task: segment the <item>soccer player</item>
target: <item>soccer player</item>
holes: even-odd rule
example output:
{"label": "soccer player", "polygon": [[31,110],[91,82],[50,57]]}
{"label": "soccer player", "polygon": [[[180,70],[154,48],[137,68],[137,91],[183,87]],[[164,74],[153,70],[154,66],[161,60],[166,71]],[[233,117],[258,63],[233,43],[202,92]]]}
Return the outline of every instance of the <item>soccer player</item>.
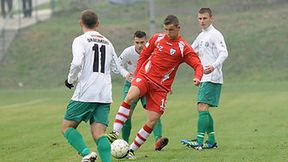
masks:
{"label": "soccer player", "polygon": [[[121,66],[126,67],[127,71],[134,73],[134,72],[136,68],[137,61],[142,50],[146,42],[147,42],[146,33],[142,31],[136,31],[134,34],[133,41],[133,45],[129,47],[126,48],[119,57],[120,62]],[[141,100],[142,105],[145,109],[146,105],[146,101],[145,96],[138,98],[138,100],[134,101],[130,108],[130,112],[128,118],[123,126],[122,131],[122,138],[129,143],[129,138],[131,131],[132,124],[131,122],[131,118],[138,101]],[[159,119],[153,130],[154,138],[156,142],[155,143],[155,150],[159,151],[168,144],[168,138],[164,137],[162,137],[162,126],[161,119]],[[124,86],[123,90],[124,98],[126,97],[131,84],[129,81],[125,80]]]}
{"label": "soccer player", "polygon": [[1,0],[1,14],[4,20],[6,17],[7,19],[6,15],[7,17],[7,13],[5,7],[7,2],[8,9],[8,12],[9,18],[13,18],[13,11],[12,13],[13,5],[13,0]]}
{"label": "soccer player", "polygon": [[[223,82],[223,78],[222,67],[223,63],[228,56],[228,52],[226,46],[223,35],[212,25],[213,21],[213,17],[212,12],[210,8],[201,8],[198,13],[198,21],[202,31],[197,37],[193,43],[192,46],[195,50],[199,56],[204,67],[204,74],[199,87],[198,98],[198,132],[197,136],[195,140],[181,140],[182,143],[197,150],[217,148],[217,144],[215,139],[214,124],[213,119],[209,111],[209,107],[217,107],[219,102],[220,95]],[[206,131],[208,135],[208,141],[204,142],[204,138]]]}
{"label": "soccer player", "polygon": [[124,76],[128,79],[130,75],[120,64],[119,62],[113,46],[110,41],[98,32],[96,30],[99,24],[98,18],[95,12],[91,10],[85,10],[81,13],[80,20],[80,24],[83,34],[74,39],[72,46],[73,58],[70,68],[67,81],[65,79],[65,85],[70,89],[74,87],[74,83],[78,82],[72,98],[68,104],[62,125],[61,131],[69,144],[83,157],[81,162],[92,162],[96,160],[97,154],[89,149],[82,138],[81,134],[77,130],[78,125],[83,121],[90,121],[91,133],[98,147],[98,152],[102,162],[111,162],[111,150],[110,143],[105,134],[108,123],[108,116],[110,109],[110,105],[112,101],[112,90],[110,70],[115,67]]}
{"label": "soccer player", "polygon": [[147,139],[151,133],[155,125],[165,111],[167,100],[167,95],[171,89],[171,86],[174,80],[179,65],[184,62],[194,69],[194,76],[193,81],[194,85],[199,86],[203,73],[203,68],[200,60],[189,43],[180,36],[180,27],[178,18],[173,15],[168,15],[164,21],[164,26],[165,32],[156,34],[151,37],[141,52],[136,68],[135,75],[136,75],[132,80],[132,84],[126,97],[120,107],[114,121],[113,130],[108,136],[111,139],[117,139],[119,132],[128,118],[130,112],[130,108],[133,102],[137,100],[139,97],[146,96],[146,100],[147,120],[142,128],[138,132],[133,142],[130,146],[130,149],[127,156],[128,159],[135,159],[134,151],[136,151]]}

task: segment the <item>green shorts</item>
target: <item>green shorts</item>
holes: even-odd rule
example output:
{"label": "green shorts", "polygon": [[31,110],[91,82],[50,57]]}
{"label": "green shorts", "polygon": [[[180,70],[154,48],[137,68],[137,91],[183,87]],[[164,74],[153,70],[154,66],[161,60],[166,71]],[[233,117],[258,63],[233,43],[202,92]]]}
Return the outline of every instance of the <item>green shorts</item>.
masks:
{"label": "green shorts", "polygon": [[91,125],[92,122],[101,123],[107,126],[108,126],[109,122],[108,115],[109,115],[110,107],[110,103],[103,103],[87,102],[83,102],[70,100],[67,106],[66,112],[64,118],[64,119],[69,120],[71,120],[79,122],[83,121],[87,122],[89,119]]}
{"label": "green shorts", "polygon": [[218,107],[219,101],[221,90],[222,84],[209,82],[203,82],[199,84],[198,99],[198,103],[205,103],[209,105],[211,107]]}
{"label": "green shorts", "polygon": [[[133,110],[134,110],[137,105],[138,101],[140,100],[143,107],[144,109],[146,106],[146,100],[145,96],[144,96],[140,98],[134,102],[133,103],[130,108]],[[131,83],[126,80],[125,81],[123,91],[123,98],[124,100],[127,95],[129,90],[129,89],[131,85]]]}

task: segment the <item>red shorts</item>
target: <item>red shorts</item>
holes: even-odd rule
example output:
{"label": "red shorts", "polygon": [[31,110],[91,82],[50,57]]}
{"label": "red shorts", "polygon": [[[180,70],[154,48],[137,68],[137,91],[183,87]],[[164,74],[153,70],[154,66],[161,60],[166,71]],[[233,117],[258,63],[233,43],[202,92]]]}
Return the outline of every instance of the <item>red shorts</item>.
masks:
{"label": "red shorts", "polygon": [[131,85],[133,86],[137,86],[140,90],[140,96],[138,97],[146,96],[146,109],[152,111],[156,112],[160,114],[163,114],[165,110],[167,102],[167,91],[166,91],[162,88],[161,88],[154,83],[148,80],[148,79],[141,75],[138,75],[137,77],[133,79]]}

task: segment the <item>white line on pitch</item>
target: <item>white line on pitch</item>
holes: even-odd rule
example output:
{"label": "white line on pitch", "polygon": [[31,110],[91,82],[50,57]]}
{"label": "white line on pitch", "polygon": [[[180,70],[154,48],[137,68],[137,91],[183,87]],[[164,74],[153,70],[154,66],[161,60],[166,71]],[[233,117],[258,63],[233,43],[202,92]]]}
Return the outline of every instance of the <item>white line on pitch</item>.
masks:
{"label": "white line on pitch", "polygon": [[40,103],[47,101],[49,100],[46,98],[42,98],[44,99],[39,99],[26,102],[18,103],[7,105],[0,106],[0,109],[11,108],[26,106],[32,105]]}

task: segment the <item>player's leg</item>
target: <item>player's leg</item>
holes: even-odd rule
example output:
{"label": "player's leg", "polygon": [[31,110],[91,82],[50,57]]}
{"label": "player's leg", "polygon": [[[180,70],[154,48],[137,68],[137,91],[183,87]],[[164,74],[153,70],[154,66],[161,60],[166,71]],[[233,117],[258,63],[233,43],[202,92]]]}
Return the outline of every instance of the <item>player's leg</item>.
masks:
{"label": "player's leg", "polygon": [[12,18],[13,18],[13,11],[12,13],[13,5],[13,0],[8,0],[7,3],[8,3],[8,7],[9,17]]}
{"label": "player's leg", "polygon": [[[155,141],[156,141],[160,138],[162,137],[162,125],[161,120],[160,118],[154,127],[153,132],[153,133]],[[146,109],[146,97],[144,96],[140,98],[141,103],[144,109]]]}
{"label": "player's leg", "polygon": [[153,131],[154,138],[156,142],[159,138],[163,137],[162,136],[162,126],[161,119],[159,119],[155,125]]}
{"label": "player's leg", "polygon": [[32,4],[32,0],[28,0],[28,9],[27,14],[28,12],[28,17],[31,17],[32,15],[32,11],[33,9]]}
{"label": "player's leg", "polygon": [[106,135],[105,134],[106,129],[109,123],[109,119],[108,119],[110,108],[110,104],[108,103],[94,103],[95,107],[94,108],[93,114],[90,120],[91,128],[91,132],[94,139],[97,145],[98,152],[101,160],[103,162],[110,162],[111,160],[111,148],[110,143]]}
{"label": "player's leg", "polygon": [[[147,103],[146,107],[147,113],[147,120],[143,127],[139,130],[135,138],[133,143],[130,146],[130,150],[128,154],[128,159],[129,158],[130,154],[132,159],[133,158],[135,158],[134,151],[136,151],[147,139],[151,133],[156,124],[159,120],[161,116],[164,112],[166,107],[167,99],[167,92],[161,91],[160,92],[157,86],[157,88],[150,84],[150,86],[149,84],[151,90],[146,94],[146,99]],[[155,91],[152,90],[155,89]]]}
{"label": "player's leg", "polygon": [[196,139],[191,140],[185,139],[186,140],[181,140],[181,143],[189,147],[191,147],[197,150],[202,150],[203,148],[204,138],[209,122],[209,113],[208,111],[209,105],[208,105],[204,103],[198,103],[198,108],[197,106],[198,112],[197,130],[197,134]]}
{"label": "player's leg", "polygon": [[8,11],[10,12],[12,9],[13,5],[13,1],[11,0],[7,0]]}
{"label": "player's leg", "polygon": [[[212,116],[210,112],[209,111],[208,117],[209,115],[209,122],[207,127],[208,141],[205,143],[207,144],[206,147],[209,148],[216,148],[217,146],[216,140],[215,137],[214,125],[214,121]],[[222,85],[220,84],[210,83],[211,85],[211,89],[210,87],[211,93],[213,97],[211,100],[210,104],[211,106],[209,107],[216,107],[218,106],[221,92]]]}
{"label": "player's leg", "polygon": [[154,145],[155,145],[154,149],[157,151],[161,151],[168,143],[169,141],[167,137],[162,137],[162,125],[161,120],[160,118],[154,127],[153,132],[155,140],[156,141]]}
{"label": "player's leg", "polygon": [[27,17],[27,12],[26,1],[28,0],[22,0],[22,4],[23,8],[22,7],[23,11],[24,17]]}
{"label": "player's leg", "polygon": [[128,93],[126,97],[119,108],[115,118],[113,126],[113,130],[111,133],[107,134],[108,139],[109,137],[110,142],[112,142],[117,139],[117,138],[119,135],[119,133],[127,119],[128,119],[130,112],[130,108],[134,101],[135,101],[141,96],[145,95],[147,91],[147,80],[143,77],[138,77],[132,81],[132,85],[129,89]]}
{"label": "player's leg", "polygon": [[131,133],[132,125],[132,117],[134,110],[136,106],[135,104],[135,107],[133,103],[130,108],[130,111],[128,119],[126,121],[123,126],[122,131],[122,137],[128,144],[129,142],[129,138]]}
{"label": "player's leg", "polygon": [[[217,147],[217,145],[215,141],[215,136],[213,119],[210,113],[209,112],[209,107],[217,107],[219,102],[219,98],[221,90],[221,84],[217,84],[209,82],[205,82],[200,84],[200,86],[198,96],[198,121],[197,126],[198,128],[196,140],[188,141],[183,140],[182,143],[183,143],[196,149],[201,150],[202,148],[207,149],[215,147]],[[208,134],[208,142],[209,140],[209,135],[210,137],[210,141],[214,143],[209,143],[209,142],[204,144],[204,136],[206,131]]]}
{"label": "player's leg", "polygon": [[76,129],[80,122],[84,120],[83,117],[84,115],[85,117],[87,106],[88,108],[88,104],[83,102],[73,101],[71,100],[68,105],[66,111],[62,125],[61,131],[64,136],[67,140],[67,141],[80,155],[84,157],[90,153],[90,150],[85,143],[82,136],[78,130]]}
{"label": "player's leg", "polygon": [[5,6],[5,0],[1,0],[1,14],[4,19],[6,17]]}
{"label": "player's leg", "polygon": [[105,136],[105,131],[107,127],[107,126],[100,123],[93,122],[91,125],[91,129],[92,135],[94,139],[97,146],[98,152],[99,155],[102,162],[110,162],[111,160],[111,146],[109,141],[106,135]]}
{"label": "player's leg", "polygon": [[204,138],[209,122],[209,114],[208,109],[209,111],[209,105],[208,105],[210,98],[210,86],[206,82],[199,84],[198,100],[198,104],[197,108],[198,112],[197,131],[196,141],[193,143],[192,141],[191,147],[192,147],[198,150],[201,150],[204,142]]}
{"label": "player's leg", "polygon": [[204,143],[203,148],[203,149],[207,149],[216,148],[218,147],[217,144],[215,137],[214,124],[213,118],[212,117],[210,113],[209,114],[209,123],[207,128],[208,140]]}
{"label": "player's leg", "polygon": [[204,142],[202,141],[204,141],[204,137],[209,123],[209,113],[208,108],[209,110],[209,105],[204,103],[198,103],[198,113],[197,130],[197,135],[196,139],[199,146],[202,146]]}
{"label": "player's leg", "polygon": [[[128,118],[124,124],[122,130],[122,138],[128,143],[129,143],[129,139],[131,131],[132,125],[132,121],[131,123],[133,112],[134,110],[137,105],[137,101],[136,101],[131,105],[130,110],[129,116]],[[127,81],[126,80],[124,85],[123,92],[123,99],[125,99],[128,93],[129,89],[131,85],[131,83]]]}
{"label": "player's leg", "polygon": [[140,94],[140,89],[136,86],[131,86],[127,95],[125,99],[120,106],[116,115],[113,126],[113,130],[111,133],[107,134],[107,136],[110,142],[112,142],[118,138],[120,130],[122,129],[124,124],[127,120],[129,117],[130,112],[130,108],[134,101],[138,99]]}
{"label": "player's leg", "polygon": [[78,130],[76,129],[79,123],[75,121],[64,120],[62,124],[62,130],[61,128],[62,133],[67,140],[68,143],[83,157],[89,154],[90,152],[89,148],[87,146],[84,141],[82,136]]}
{"label": "player's leg", "polygon": [[[131,132],[132,127],[131,116],[129,115],[128,119],[126,121],[123,126],[122,131],[122,139],[124,140],[128,143],[129,143],[129,139]],[[133,111],[131,108],[130,113],[130,114],[134,112]]]}
{"label": "player's leg", "polygon": [[128,155],[127,156],[128,159],[134,159],[136,158],[134,154],[135,151],[143,144],[144,144],[147,139],[152,132],[153,130],[153,128],[161,116],[163,114],[160,114],[157,112],[152,111],[148,110],[147,111],[147,120],[143,127],[139,130],[133,142],[130,146]]}
{"label": "player's leg", "polygon": [[[159,151],[163,148],[168,144],[168,138],[166,137],[162,137],[162,126],[161,119],[159,119],[154,127],[153,132],[154,137],[155,141],[155,150]],[[146,97],[144,96],[140,98],[141,103],[144,109],[146,108]]]}

